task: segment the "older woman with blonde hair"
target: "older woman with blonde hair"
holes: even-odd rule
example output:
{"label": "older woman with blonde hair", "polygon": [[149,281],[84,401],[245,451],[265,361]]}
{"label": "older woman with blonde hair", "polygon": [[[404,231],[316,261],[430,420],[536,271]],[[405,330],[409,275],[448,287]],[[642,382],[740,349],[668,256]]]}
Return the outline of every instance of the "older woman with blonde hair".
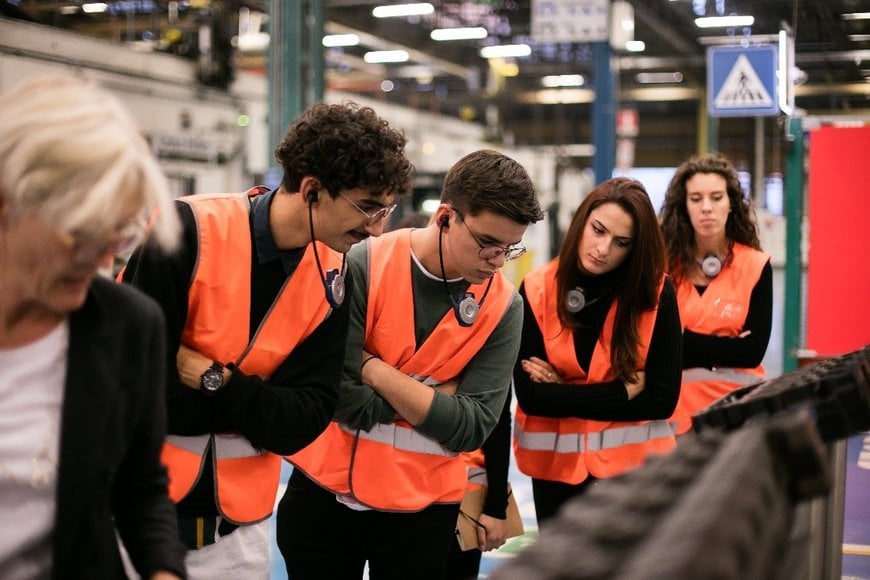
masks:
{"label": "older woman with blonde hair", "polygon": [[[138,241],[151,210],[171,204],[168,186],[138,129],[118,101],[91,83],[65,74],[29,79],[0,97],[0,400],[0,578],[125,578],[115,532],[116,528],[137,571],[145,578],[183,578],[185,549],[178,539],[173,507],[168,498],[166,473],[158,458],[165,433],[165,407],[162,388],[166,362],[162,316],[156,304],[138,292],[97,274],[112,262],[113,256]],[[156,242],[172,248],[178,226],[171,210],[155,221],[152,229]]]}

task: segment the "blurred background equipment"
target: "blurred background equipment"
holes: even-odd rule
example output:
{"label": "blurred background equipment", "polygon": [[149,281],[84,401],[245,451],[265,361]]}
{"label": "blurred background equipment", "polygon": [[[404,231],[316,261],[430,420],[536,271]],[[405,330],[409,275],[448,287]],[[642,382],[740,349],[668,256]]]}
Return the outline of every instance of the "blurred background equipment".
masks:
{"label": "blurred background equipment", "polygon": [[537,542],[491,576],[498,580],[554,580],[659,578],[672,580],[723,579],[802,579],[840,578],[841,573],[843,461],[841,439],[867,428],[870,422],[870,345],[861,350],[812,365],[743,391],[731,401],[722,400],[695,417],[696,434],[682,437],[675,453],[654,459],[642,468],[618,478],[598,482],[587,494],[566,505],[555,520],[541,531]]}

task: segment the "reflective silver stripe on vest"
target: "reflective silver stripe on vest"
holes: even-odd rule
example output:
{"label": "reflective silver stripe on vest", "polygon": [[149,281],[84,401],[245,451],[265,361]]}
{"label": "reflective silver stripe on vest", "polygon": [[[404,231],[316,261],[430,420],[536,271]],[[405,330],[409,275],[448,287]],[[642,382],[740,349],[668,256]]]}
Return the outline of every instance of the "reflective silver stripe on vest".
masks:
{"label": "reflective silver stripe on vest", "polygon": [[661,438],[673,437],[674,430],[667,420],[657,420],[644,424],[606,429],[603,431],[586,434],[586,444],[584,448],[584,434],[559,434],[552,432],[531,433],[518,430],[516,434],[519,446],[525,449],[535,451],[553,451],[557,453],[581,453],[619,447],[626,444],[641,443]]}
{"label": "reflective silver stripe on vest", "polygon": [[446,456],[450,457],[458,454],[449,450],[430,438],[418,433],[413,429],[398,426],[392,424],[378,424],[368,431],[354,430],[344,424],[340,424],[341,428],[350,434],[357,435],[362,439],[390,445],[399,450],[432,455]]}
{"label": "reflective silver stripe on vest", "polygon": [[413,373],[408,376],[428,386],[433,386],[431,387],[439,386],[440,382],[431,377],[424,377]]}
{"label": "reflective silver stripe on vest", "polygon": [[177,447],[185,450],[191,453],[201,457],[205,455],[205,450],[208,444],[210,437],[209,435],[190,436],[168,435],[166,439],[167,442]]}
{"label": "reflective silver stripe on vest", "polygon": [[587,451],[597,451],[615,448],[630,444],[642,443],[656,439],[673,437],[674,432],[671,424],[666,420],[656,420],[644,424],[615,428],[606,429],[600,432],[587,434]]}
{"label": "reflective silver stripe on vest", "polygon": [[218,460],[260,456],[267,452],[253,446],[248,439],[238,434],[215,434],[215,455]]}
{"label": "reflective silver stripe on vest", "polygon": [[536,451],[553,451],[559,453],[583,453],[584,437],[582,434],[559,434],[552,432],[525,432],[518,428],[515,434],[517,438],[519,446],[525,449]]}
{"label": "reflective silver stripe on vest", "polygon": [[488,485],[487,473],[485,468],[481,467],[473,467],[468,469],[467,476],[468,483],[482,485]]}
{"label": "reflective silver stripe on vest", "polygon": [[732,368],[721,368],[709,369],[698,367],[683,370],[682,375],[682,382],[685,383],[707,381],[725,381],[741,385],[748,385],[763,381],[763,378],[754,374]]}

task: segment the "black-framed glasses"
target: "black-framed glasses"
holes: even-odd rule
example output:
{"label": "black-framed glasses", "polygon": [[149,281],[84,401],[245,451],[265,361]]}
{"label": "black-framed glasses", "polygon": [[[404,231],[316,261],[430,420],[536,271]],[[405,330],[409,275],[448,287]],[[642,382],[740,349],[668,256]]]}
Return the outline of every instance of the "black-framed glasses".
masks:
{"label": "black-framed glasses", "polygon": [[504,256],[505,261],[511,261],[518,258],[527,252],[527,249],[520,243],[509,246],[503,246],[498,244],[482,242],[480,238],[468,225],[462,212],[453,208],[462,219],[463,223],[471,236],[480,247],[479,256],[482,259],[488,261]]}
{"label": "black-framed glasses", "polygon": [[367,217],[366,226],[373,226],[388,217],[396,209],[397,205],[395,202],[393,205],[383,207],[371,214],[364,210],[351,199],[339,191],[338,194],[345,199],[359,211]]}

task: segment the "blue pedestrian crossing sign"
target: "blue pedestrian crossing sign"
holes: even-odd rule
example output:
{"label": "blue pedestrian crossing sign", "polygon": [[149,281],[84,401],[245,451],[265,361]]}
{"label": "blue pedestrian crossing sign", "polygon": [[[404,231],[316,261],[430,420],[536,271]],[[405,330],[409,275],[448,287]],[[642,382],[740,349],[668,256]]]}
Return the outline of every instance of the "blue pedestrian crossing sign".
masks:
{"label": "blue pedestrian crossing sign", "polygon": [[714,117],[761,116],[775,116],[780,112],[777,94],[777,47],[773,45],[750,47],[709,47],[707,53],[707,97],[709,114]]}

